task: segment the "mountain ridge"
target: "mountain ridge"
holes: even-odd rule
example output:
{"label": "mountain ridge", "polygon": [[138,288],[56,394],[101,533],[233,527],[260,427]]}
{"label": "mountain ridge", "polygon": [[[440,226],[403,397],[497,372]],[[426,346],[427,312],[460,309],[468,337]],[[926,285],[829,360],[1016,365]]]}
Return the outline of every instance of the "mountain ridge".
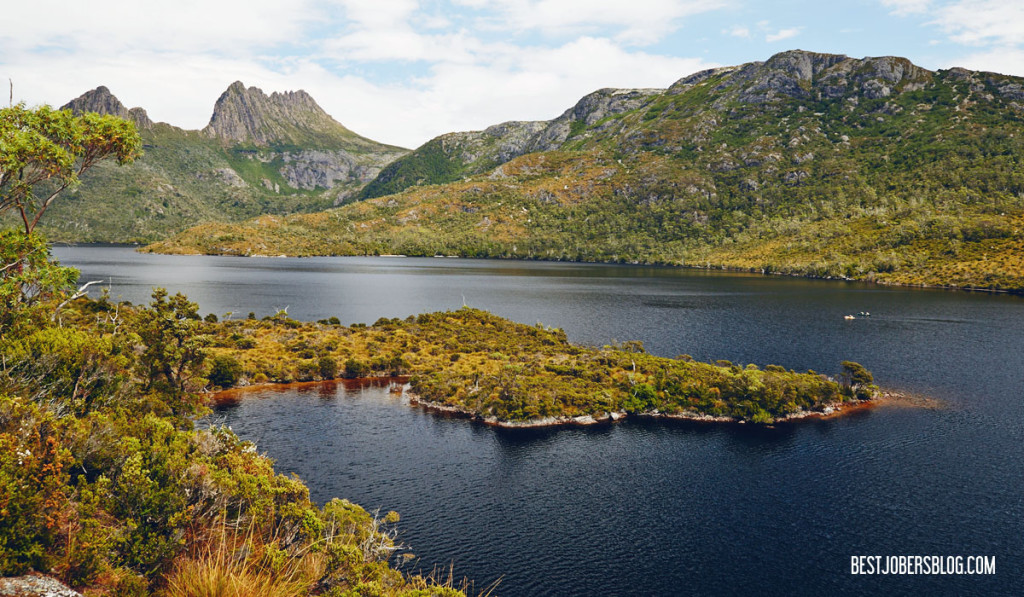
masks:
{"label": "mountain ridge", "polygon": [[62,108],[111,114],[134,121],[143,137],[145,154],[130,167],[101,163],[83,177],[83,184],[47,212],[42,228],[51,239],[61,241],[150,242],[204,221],[234,221],[265,214],[284,214],[316,211],[350,200],[356,192],[377,175],[383,166],[409,151],[361,137],[331,118],[306,91],[275,92],[268,96],[259,89],[235,81],[217,100],[210,123],[200,131],[185,130],[166,123],[154,123],[142,108],[128,109],[103,85],[65,104]]}
{"label": "mountain ridge", "polygon": [[674,264],[898,283],[1024,290],[1024,170],[1019,165],[1024,152],[1024,78],[958,69],[930,71],[897,56],[859,58],[794,50],[757,62],[702,71],[683,77],[663,91],[598,90],[551,121],[497,125],[481,131],[443,134],[389,165],[361,194],[388,193],[328,212],[225,226],[198,227],[152,248],[157,251],[229,254],[367,254],[446,255]]}
{"label": "mountain ridge", "polygon": [[104,86],[100,86],[65,104],[61,109],[69,109],[78,114],[85,112],[96,112],[101,114],[112,115],[134,122],[139,130],[150,130],[154,124],[144,109],[140,107],[128,108]]}
{"label": "mountain ridge", "polygon": [[[812,86],[818,83],[827,98],[834,99],[857,92],[869,99],[885,98],[893,93],[920,89],[933,72],[914,65],[906,58],[888,56],[857,59],[842,55],[791,50],[774,55],[765,61],[709,69],[684,76],[665,89],[600,89],[585,96],[555,119],[525,123],[504,123],[479,131],[449,133],[436,137],[408,155],[388,165],[377,180],[371,182],[358,194],[361,199],[397,192],[420,181],[427,184],[447,182],[494,167],[526,153],[558,149],[576,133],[593,128],[596,123],[622,112],[635,109],[655,96],[676,96],[714,77],[727,77],[745,86],[718,99],[719,105],[733,101],[750,105],[767,104],[782,96],[798,99],[810,99]],[[425,176],[417,166],[425,160],[421,154],[441,152],[442,157],[432,156],[433,161],[446,160],[450,162],[445,175],[434,177]],[[496,129],[507,125],[529,125],[533,130],[527,138],[518,140],[512,135],[495,133]],[[467,147],[484,147],[482,157],[465,151]],[[601,127],[587,131],[591,135],[603,133]]]}

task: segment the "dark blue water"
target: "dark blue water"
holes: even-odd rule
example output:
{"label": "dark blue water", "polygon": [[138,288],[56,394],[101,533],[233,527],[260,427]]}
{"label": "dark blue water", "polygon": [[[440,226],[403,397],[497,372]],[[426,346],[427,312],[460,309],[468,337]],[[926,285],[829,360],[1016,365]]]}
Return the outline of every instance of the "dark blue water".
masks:
{"label": "dark blue water", "polygon": [[[660,268],[430,259],[333,258],[281,259],[145,256],[120,248],[70,247],[54,251],[62,261],[82,268],[84,280],[111,278],[111,294],[143,303],[153,284],[188,293],[206,312],[266,315],[284,307],[299,320],[337,316],[345,322],[365,322],[470,304],[516,320],[563,327],[576,342],[595,344],[639,338],[651,352],[837,372],[839,361],[849,358],[868,366],[882,385],[926,393],[946,402],[941,410],[885,407],[835,420],[806,422],[765,430],[735,426],[630,422],[599,428],[505,432],[423,413],[381,388],[332,387],[259,393],[217,414],[278,461],[278,470],[298,472],[318,502],[340,495],[368,507],[400,511],[402,536],[423,569],[454,563],[456,575],[474,578],[478,588],[501,576],[498,595],[572,595],[745,594],[780,595],[864,594],[1015,595],[1024,592],[1024,298],[887,288],[856,284],[732,275]],[[851,555],[983,555],[996,557],[996,576],[854,576],[849,573]],[[870,311],[872,317],[846,321],[843,314]]]}

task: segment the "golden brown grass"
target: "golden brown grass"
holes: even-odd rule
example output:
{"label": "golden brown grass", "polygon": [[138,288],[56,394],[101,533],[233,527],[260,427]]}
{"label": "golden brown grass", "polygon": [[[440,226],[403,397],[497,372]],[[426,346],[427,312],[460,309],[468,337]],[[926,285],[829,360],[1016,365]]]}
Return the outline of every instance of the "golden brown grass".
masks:
{"label": "golden brown grass", "polygon": [[319,554],[306,551],[298,554],[289,554],[278,549],[275,542],[265,543],[250,529],[241,533],[223,519],[213,526],[212,534],[197,547],[190,556],[180,559],[167,578],[167,586],[163,593],[164,597],[293,597],[307,595],[309,587],[323,575],[323,557]]}

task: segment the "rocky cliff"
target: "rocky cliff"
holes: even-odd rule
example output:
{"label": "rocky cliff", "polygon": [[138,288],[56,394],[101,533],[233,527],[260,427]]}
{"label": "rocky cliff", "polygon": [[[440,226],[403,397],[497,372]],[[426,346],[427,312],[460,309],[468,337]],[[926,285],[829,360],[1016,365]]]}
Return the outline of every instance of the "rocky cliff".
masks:
{"label": "rocky cliff", "polygon": [[260,89],[235,82],[217,99],[211,119],[203,134],[231,146],[254,146],[262,162],[281,162],[278,170],[289,187],[303,190],[330,189],[340,186],[352,191],[376,177],[384,165],[405,154],[407,150],[378,143],[355,134],[328,115],[309,94],[301,90],[267,95]]}

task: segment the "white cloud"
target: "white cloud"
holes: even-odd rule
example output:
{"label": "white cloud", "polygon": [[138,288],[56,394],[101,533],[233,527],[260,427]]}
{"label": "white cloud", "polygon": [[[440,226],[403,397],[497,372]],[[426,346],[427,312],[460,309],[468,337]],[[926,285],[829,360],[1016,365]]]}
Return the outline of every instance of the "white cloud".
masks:
{"label": "white cloud", "polygon": [[882,4],[887,7],[892,9],[891,14],[903,16],[926,13],[930,7],[930,0],[882,0]]}
{"label": "white cloud", "polygon": [[403,23],[419,9],[419,2],[415,0],[374,0],[370,2],[363,0],[338,0],[337,4],[343,7],[347,19],[362,26],[370,28],[376,28],[392,26]]}
{"label": "white cloud", "polygon": [[940,26],[955,42],[970,45],[983,45],[992,44],[1016,46],[1024,39],[1024,4],[1016,1],[992,0],[963,0],[937,8],[934,13],[934,19],[929,23]]}
{"label": "white cloud", "polygon": [[942,59],[938,62],[945,67],[960,66],[976,70],[984,70],[1020,75],[1024,73],[1024,4],[1018,1],[992,0],[880,0],[883,5],[893,9],[891,14],[906,17],[917,17],[921,25],[940,29],[948,36],[944,39],[929,39],[925,42],[928,47],[944,46],[955,52],[955,44],[981,49],[966,52],[963,56]]}
{"label": "white cloud", "polygon": [[947,68],[958,66],[973,70],[987,71],[1019,76],[1024,76],[1024,49],[1016,47],[1000,47],[990,50],[970,54],[946,62],[942,67]]}
{"label": "white cloud", "polygon": [[295,0],[287,6],[275,0],[181,0],[174,2],[132,2],[124,0],[91,0],[87,2],[70,2],[58,0],[37,0],[33,2],[8,3],[3,10],[4,25],[0,32],[0,47],[25,49],[52,46],[78,52],[104,53],[145,48],[155,51],[169,51],[199,45],[207,52],[216,52],[228,55],[243,55],[255,48],[290,42],[299,37],[306,26],[317,21],[321,11],[311,0]]}
{"label": "white cloud", "polygon": [[728,0],[631,0],[627,2],[620,0],[471,0],[461,0],[465,4],[479,8],[488,7],[499,13],[500,19],[492,22],[492,26],[523,31],[536,30],[548,35],[565,35],[596,34],[608,28],[614,31],[613,37],[618,41],[642,45],[656,42],[678,28],[683,18],[722,8],[728,4]]}
{"label": "white cloud", "polygon": [[[635,0],[628,5],[608,0],[509,0],[453,0],[458,4],[477,7],[462,14],[438,14],[438,4],[424,1],[295,0],[285,8],[276,0],[186,0],[176,3],[146,3],[145,8],[122,0],[100,0],[77,4],[40,0],[30,9],[23,3],[5,9],[4,20],[20,26],[0,28],[0,79],[12,77],[16,99],[59,105],[98,85],[106,85],[129,107],[142,106],[154,119],[192,130],[206,126],[216,99],[235,79],[268,92],[305,89],[335,118],[358,133],[380,141],[414,147],[439,134],[452,131],[478,129],[501,121],[547,119],[558,115],[585,94],[602,87],[666,87],[677,79],[714,63],[639,51],[634,44],[655,40],[679,28],[683,17],[721,5],[723,0]],[[487,27],[466,29],[466,22]],[[544,37],[571,33],[568,38]]]}
{"label": "white cloud", "polygon": [[[603,87],[666,87],[679,78],[712,65],[696,59],[672,58],[625,50],[609,40],[585,37],[555,48],[537,47],[516,48],[509,46],[507,52],[492,54],[490,62],[481,64],[452,62],[439,64],[415,86],[402,86],[400,96],[406,106],[386,121],[389,137],[377,137],[413,146],[444,132],[479,129],[508,120],[542,120],[556,117],[586,94]],[[372,97],[363,106],[352,106],[352,113],[375,110]]]}
{"label": "white cloud", "polygon": [[751,32],[749,28],[744,26],[735,26],[730,29],[723,30],[722,34],[734,37],[743,38],[751,38]]}
{"label": "white cloud", "polygon": [[765,34],[765,42],[772,43],[792,38],[800,34],[801,28],[797,27],[791,28],[781,29],[774,33]]}

